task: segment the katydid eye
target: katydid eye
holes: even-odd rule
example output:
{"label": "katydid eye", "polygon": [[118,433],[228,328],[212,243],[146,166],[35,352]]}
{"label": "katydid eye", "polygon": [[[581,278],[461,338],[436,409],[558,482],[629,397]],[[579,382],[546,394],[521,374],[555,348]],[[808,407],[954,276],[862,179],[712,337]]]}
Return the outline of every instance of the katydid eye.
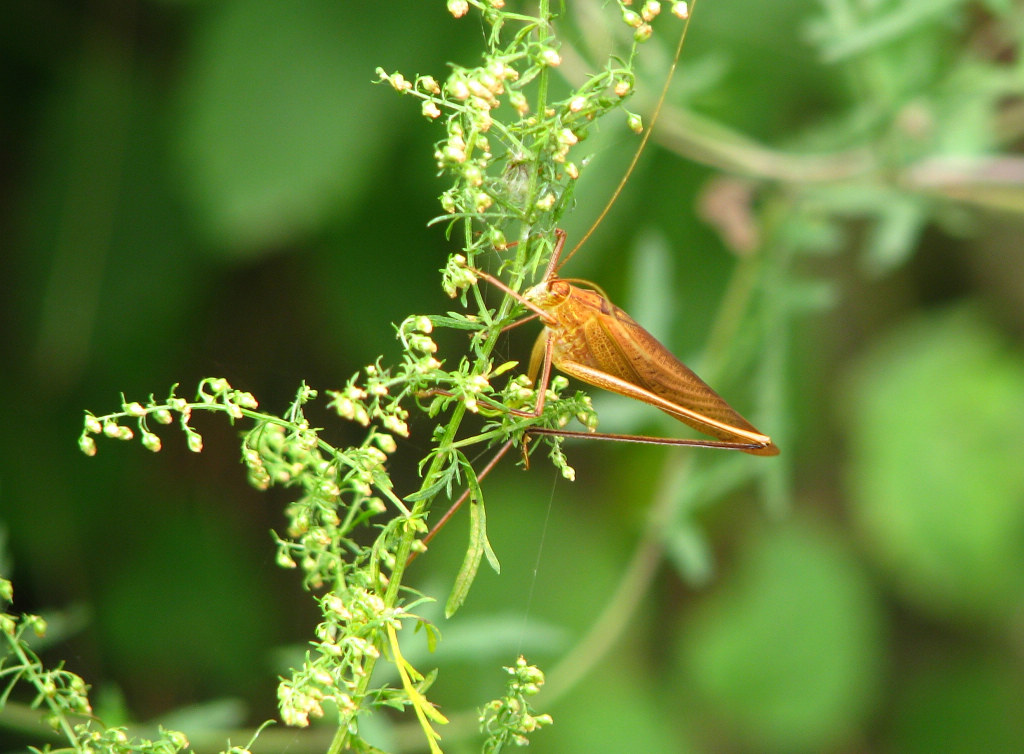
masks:
{"label": "katydid eye", "polygon": [[548,282],[548,291],[551,296],[561,300],[567,298],[570,292],[571,285],[563,280],[553,280]]}

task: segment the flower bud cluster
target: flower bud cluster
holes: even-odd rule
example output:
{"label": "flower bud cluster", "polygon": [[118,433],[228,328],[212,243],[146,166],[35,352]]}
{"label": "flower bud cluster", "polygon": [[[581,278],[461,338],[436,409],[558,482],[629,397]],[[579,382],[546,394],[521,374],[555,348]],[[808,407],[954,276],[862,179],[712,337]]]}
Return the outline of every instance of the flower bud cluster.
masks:
{"label": "flower bud cluster", "polygon": [[455,254],[449,258],[448,263],[443,271],[442,288],[449,297],[454,298],[462,291],[477,283],[477,276],[467,265],[467,259],[462,254]]}
{"label": "flower bud cluster", "polygon": [[[404,347],[405,369],[407,373],[421,377],[432,373],[440,369],[442,364],[434,355],[438,349],[437,345],[430,336],[433,330],[433,323],[429,317],[421,315],[415,315],[406,318],[398,328],[398,336]],[[387,428],[392,429],[389,423],[384,423]],[[407,418],[403,411],[402,419]]]}
{"label": "flower bud cluster", "polygon": [[[138,741],[131,739],[123,727],[105,727],[92,717],[93,709],[88,696],[90,688],[82,677],[60,666],[47,670],[36,654],[37,642],[28,638],[30,634],[42,639],[47,633],[47,621],[39,615],[0,612],[0,629],[7,641],[8,653],[13,660],[5,682],[5,695],[12,693],[12,688],[23,682],[34,689],[35,699],[33,706],[45,712],[43,718],[54,730],[63,731],[76,745],[75,750],[100,752],[117,751],[147,751],[173,754],[188,748],[188,739],[179,732],[162,729],[158,738],[152,741]],[[0,603],[11,603],[15,597],[11,581],[0,578]]]}
{"label": "flower bud cluster", "polygon": [[286,725],[298,727],[308,727],[311,718],[318,718],[324,715],[323,703],[325,694],[312,684],[283,681],[278,685],[278,703],[282,720]]}
{"label": "flower bud cluster", "polygon": [[467,408],[471,412],[476,414],[479,410],[479,406],[478,399],[482,394],[490,392],[491,386],[486,376],[479,374],[475,374],[467,377],[460,385],[458,392]]}
{"label": "flower bud cluster", "polygon": [[[400,398],[390,394],[390,384],[402,382],[401,378],[393,378],[388,370],[381,369],[378,365],[370,365],[365,368],[366,377],[363,386],[357,383],[358,375],[352,377],[342,390],[326,392],[332,398],[328,405],[341,417],[368,427],[371,421],[378,421],[388,433],[382,433],[374,429],[373,440],[382,451],[389,452],[388,448],[394,447],[394,440],[389,433],[408,438],[409,430],[406,421],[409,415],[408,411],[402,407]],[[431,355],[436,349],[436,344],[421,330],[407,329],[404,322],[399,332],[414,336],[413,343],[418,349],[411,371],[422,371],[439,368],[441,364]],[[421,326],[432,327],[427,317],[411,317],[405,321],[417,323]],[[413,345],[406,341],[408,351],[414,351]]]}
{"label": "flower bud cluster", "polygon": [[535,404],[536,398],[536,392],[533,388],[532,383],[528,376],[524,374],[520,374],[508,382],[503,395],[506,404],[514,408],[521,408],[525,406],[531,407]]}
{"label": "flower bud cluster", "polygon": [[279,683],[278,696],[282,718],[287,725],[306,727],[311,718],[323,716],[323,702],[334,702],[343,718],[354,716],[359,710],[359,684],[367,673],[366,664],[380,657],[379,643],[389,627],[396,629],[401,628],[401,619],[408,615],[397,608],[389,608],[378,592],[363,586],[351,586],[333,590],[320,598],[320,606],[324,619],[316,628],[315,653],[308,656],[306,661],[290,678]]}
{"label": "flower bud cluster", "polygon": [[[651,22],[661,11],[661,3],[657,0],[648,0],[642,4],[638,10],[631,10],[632,0],[620,0],[620,6],[623,22],[628,26],[634,29],[634,41],[639,42],[647,41],[653,33]],[[680,3],[674,3],[673,12],[682,19],[686,15],[680,15],[677,8]]]}
{"label": "flower bud cluster", "polygon": [[263,420],[246,434],[243,443],[242,459],[248,469],[250,484],[263,491],[273,485],[290,486],[301,483],[310,491],[315,491],[328,498],[337,498],[340,492],[335,481],[338,475],[337,465],[329,462],[320,451],[318,434],[303,420],[291,425]]}
{"label": "flower bud cluster", "polygon": [[482,731],[490,737],[489,743],[510,744],[525,746],[529,744],[528,735],[545,725],[550,725],[553,721],[549,714],[535,714],[527,698],[536,695],[545,681],[543,672],[536,667],[528,664],[521,655],[517,660],[515,666],[505,668],[511,677],[507,685],[505,696],[490,702],[481,710],[479,720]]}
{"label": "flower bud cluster", "polygon": [[561,442],[553,442],[550,446],[549,455],[552,465],[559,470],[563,477],[568,481],[575,481],[575,469],[569,465],[567,458],[561,448]]}
{"label": "flower bud cluster", "polygon": [[[249,468],[250,482],[262,490],[273,484],[303,487],[304,495],[286,508],[288,539],[278,539],[278,563],[284,568],[303,568],[307,585],[316,589],[336,578],[341,565],[336,553],[346,550],[343,542],[357,522],[386,511],[386,506],[374,490],[394,500],[386,467],[388,454],[398,449],[393,434],[372,427],[362,445],[338,450],[325,445],[302,418],[296,425],[262,422],[245,436],[243,460]],[[368,378],[366,388],[355,385],[354,378],[343,390],[327,392],[332,396],[331,406],[341,415],[361,423],[364,417],[368,425],[372,417],[391,427],[396,434],[409,434],[404,419],[408,413],[389,397],[380,382]],[[374,377],[382,376],[379,369],[372,367]]]}
{"label": "flower bud cluster", "polygon": [[[435,146],[434,155],[438,170],[454,179],[439,199],[446,216],[467,219],[485,240],[492,230],[503,231],[511,221],[536,222],[541,214],[560,213],[568,184],[578,178],[585,160],[573,159],[573,152],[596,118],[620,106],[633,91],[635,82],[634,63],[639,44],[651,36],[653,23],[663,6],[658,0],[618,0],[620,15],[633,31],[634,40],[628,56],[613,56],[605,67],[564,100],[532,102],[533,93],[547,90],[536,85],[550,70],[563,64],[555,37],[521,33],[508,47],[499,47],[500,36],[492,33],[491,46],[482,64],[476,67],[454,66],[444,83],[425,75],[411,80],[398,73],[378,69],[378,76],[399,92],[420,99],[424,117],[445,123],[445,135]],[[458,19],[475,9],[481,12],[484,23],[498,29],[533,21],[519,14],[507,15],[501,12],[502,0],[449,0],[448,9]],[[449,269],[445,275],[444,288],[452,298],[472,282],[471,276]],[[627,113],[629,128],[643,129],[639,118]],[[494,169],[495,154],[508,163],[500,171]],[[684,4],[672,4],[675,15],[685,15]],[[498,108],[511,107],[512,119]],[[548,28],[545,23],[538,23],[536,29]],[[488,140],[497,140],[493,148]]]}
{"label": "flower bud cluster", "polygon": [[159,405],[151,395],[145,406],[138,402],[122,402],[122,411],[100,417],[87,412],[84,421],[83,431],[79,438],[79,447],[86,455],[93,456],[98,452],[94,435],[102,435],[111,439],[130,440],[136,436],[135,430],[120,423],[126,420],[135,422],[143,446],[154,453],[162,449],[162,439],[148,428],[149,418],[160,424],[170,424],[173,420],[173,413],[179,413],[179,422],[186,435],[187,445],[192,452],[202,451],[202,436],[189,425],[193,406],[201,406],[225,412],[234,420],[243,418],[245,411],[254,411],[258,406],[256,399],[249,393],[233,389],[226,381],[220,378],[209,378],[200,382],[195,405],[174,395],[174,387],[165,403]]}

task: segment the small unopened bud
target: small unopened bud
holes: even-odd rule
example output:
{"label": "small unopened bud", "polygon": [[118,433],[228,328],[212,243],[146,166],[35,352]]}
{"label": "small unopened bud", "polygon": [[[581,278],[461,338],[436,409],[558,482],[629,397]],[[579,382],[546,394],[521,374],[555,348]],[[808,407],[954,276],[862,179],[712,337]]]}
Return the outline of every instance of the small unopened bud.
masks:
{"label": "small unopened bud", "polygon": [[522,92],[514,91],[509,94],[509,101],[513,108],[522,115],[525,115],[529,110],[529,105],[526,97]]}
{"label": "small unopened bud", "polygon": [[483,174],[479,167],[475,165],[469,165],[464,169],[463,174],[466,181],[470,186],[477,187],[481,186],[483,183]]}
{"label": "small unopened bud", "polygon": [[541,54],[541,61],[546,65],[552,67],[556,67],[560,65],[562,61],[561,56],[553,49],[547,48]]}
{"label": "small unopened bud", "polygon": [[374,438],[379,448],[385,453],[394,453],[397,449],[397,445],[395,439],[389,434],[378,434]]}
{"label": "small unopened bud", "polygon": [[389,81],[395,90],[402,92],[412,89],[412,83],[407,80],[402,74],[397,72],[389,78]]}
{"label": "small unopened bud", "polygon": [[408,425],[401,419],[393,415],[387,415],[381,420],[384,427],[394,433],[407,438],[409,435]]}
{"label": "small unopened bud", "polygon": [[466,155],[464,149],[454,144],[448,144],[441,151],[442,156],[445,161],[457,163],[463,163],[466,159]]}
{"label": "small unopened bud", "polygon": [[545,211],[549,211],[554,206],[555,200],[554,194],[549,192],[535,203],[538,210]]}
{"label": "small unopened bud", "polygon": [[229,390],[231,386],[225,378],[217,378],[209,381],[209,388],[215,393],[221,393]]}
{"label": "small unopened bud", "polygon": [[414,335],[408,338],[409,347],[422,353],[436,353],[437,349],[436,343],[430,338],[424,335]]}
{"label": "small unopened bud", "polygon": [[493,204],[493,198],[485,192],[478,192],[475,196],[475,207],[477,212],[481,213],[487,210]]}
{"label": "small unopened bud", "polygon": [[504,250],[509,246],[505,234],[500,229],[492,227],[488,232],[488,239],[491,246],[498,250]]}
{"label": "small unopened bud", "polygon": [[470,95],[470,91],[466,82],[461,79],[456,79],[448,82],[448,89],[451,95],[457,99],[462,100],[468,99]]}
{"label": "small unopened bud", "polygon": [[79,447],[82,452],[88,456],[95,456],[97,452],[97,449],[95,441],[91,436],[84,434],[79,439]]}

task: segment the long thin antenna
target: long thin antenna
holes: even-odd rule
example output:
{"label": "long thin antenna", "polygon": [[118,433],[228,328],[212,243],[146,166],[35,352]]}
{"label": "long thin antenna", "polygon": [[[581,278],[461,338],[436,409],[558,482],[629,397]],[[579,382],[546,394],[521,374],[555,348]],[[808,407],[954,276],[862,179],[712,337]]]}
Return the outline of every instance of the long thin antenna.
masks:
{"label": "long thin antenna", "polygon": [[669,71],[653,112],[650,123],[624,175],[601,212],[597,218],[580,240],[555,268],[556,272],[581,248],[594,232],[604,219],[618,198],[639,161],[661,112],[662,106],[665,100],[683,48],[696,0],[694,0],[686,17],[683,29]]}

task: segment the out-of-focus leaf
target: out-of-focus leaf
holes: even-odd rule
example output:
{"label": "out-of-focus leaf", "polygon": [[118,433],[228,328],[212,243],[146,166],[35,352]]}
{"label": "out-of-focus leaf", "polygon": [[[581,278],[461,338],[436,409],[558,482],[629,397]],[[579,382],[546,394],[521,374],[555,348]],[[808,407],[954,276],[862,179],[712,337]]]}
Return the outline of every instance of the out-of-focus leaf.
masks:
{"label": "out-of-focus leaf", "polygon": [[282,3],[271,0],[237,0],[213,5],[196,33],[182,82],[180,141],[184,186],[198,212],[197,222],[216,243],[248,251],[284,242],[316,227],[331,212],[360,196],[357,187],[379,159],[388,130],[376,127],[398,103],[394,93],[369,85],[381,60],[375,57],[382,28],[372,27],[373,15],[351,13],[345,4],[326,0],[304,0]]}
{"label": "out-of-focus leaf", "polygon": [[999,621],[1020,614],[1024,589],[1024,469],[1020,434],[1024,424],[1024,355],[1004,342],[973,310],[961,309],[925,317],[893,333],[868,353],[856,371],[845,400],[852,439],[852,456],[846,472],[855,516],[878,562],[908,598],[930,612],[962,619],[966,615]]}
{"label": "out-of-focus leaf", "polygon": [[813,30],[813,36],[820,44],[823,56],[827,62],[836,62],[851,56],[857,55],[882,45],[891,43],[920,30],[922,25],[947,22],[949,15],[965,0],[916,0],[912,2],[874,4],[864,7],[874,10],[874,16],[869,12],[856,19],[841,5],[824,4],[825,9],[833,11],[833,16],[818,23]]}
{"label": "out-of-focus leaf", "polygon": [[813,752],[832,750],[856,733],[874,704],[881,672],[880,607],[857,563],[834,535],[803,523],[746,541],[732,576],[681,629],[677,638],[685,679],[703,703],[698,712],[758,751]]}
{"label": "out-of-focus leaf", "polygon": [[898,197],[894,195],[879,211],[874,227],[866,241],[865,250],[865,261],[870,271],[880,274],[890,271],[906,260],[914,252],[916,243],[927,219],[926,206],[916,197]]}
{"label": "out-of-focus leaf", "polygon": [[851,182],[820,187],[808,200],[808,205],[825,215],[855,218],[865,217],[872,225],[864,246],[865,262],[872,273],[881,274],[894,269],[912,254],[930,209],[928,200],[920,196],[897,191],[870,182],[856,183]]}
{"label": "out-of-focus leaf", "polygon": [[175,730],[204,731],[221,731],[242,726],[246,719],[247,710],[244,703],[237,699],[229,698],[222,698],[203,703],[180,708],[161,716],[159,723],[167,728]]}
{"label": "out-of-focus leaf", "polygon": [[912,668],[897,691],[893,710],[896,727],[891,749],[906,754],[973,754],[977,752],[1005,752],[1024,751],[1024,697],[1021,693],[1019,672],[1003,659],[984,656],[938,656],[930,653],[924,657],[928,664]]}
{"label": "out-of-focus leaf", "polygon": [[[207,498],[196,503],[197,516],[184,512],[166,523],[144,552],[133,551],[131,560],[122,561],[118,576],[98,599],[97,623],[114,648],[108,660],[113,667],[144,667],[176,684],[183,678],[203,678],[214,691],[234,689],[259,677],[259,664],[253,660],[275,629],[265,593],[256,588],[259,582],[254,553],[243,553],[224,522],[207,512],[216,507]],[[167,647],[181,642],[182,637],[202,637],[185,653],[167,653]],[[195,547],[184,556],[179,548],[188,539]],[[144,692],[156,695],[158,690],[148,689]],[[216,678],[208,677],[216,667]]]}
{"label": "out-of-focus leaf", "polygon": [[31,151],[32,184],[19,193],[19,224],[25,247],[10,246],[21,282],[7,286],[5,294],[20,312],[25,325],[15,367],[25,370],[33,387],[56,394],[79,381],[92,362],[111,373],[139,375],[178,344],[168,336],[177,321],[194,306],[202,287],[165,182],[158,138],[160,109],[153,95],[154,81],[128,57],[97,45],[85,47],[79,68],[49,94],[40,122],[38,148]]}
{"label": "out-of-focus leaf", "polygon": [[652,752],[682,754],[699,750],[682,725],[681,705],[678,696],[658,694],[648,686],[637,681],[644,674],[644,667],[634,663],[626,647],[594,672],[570,694],[565,695],[549,708],[546,704],[544,695],[539,696],[536,706],[539,711],[552,713],[554,724],[531,738],[529,750],[532,754],[582,754],[590,752]]}

